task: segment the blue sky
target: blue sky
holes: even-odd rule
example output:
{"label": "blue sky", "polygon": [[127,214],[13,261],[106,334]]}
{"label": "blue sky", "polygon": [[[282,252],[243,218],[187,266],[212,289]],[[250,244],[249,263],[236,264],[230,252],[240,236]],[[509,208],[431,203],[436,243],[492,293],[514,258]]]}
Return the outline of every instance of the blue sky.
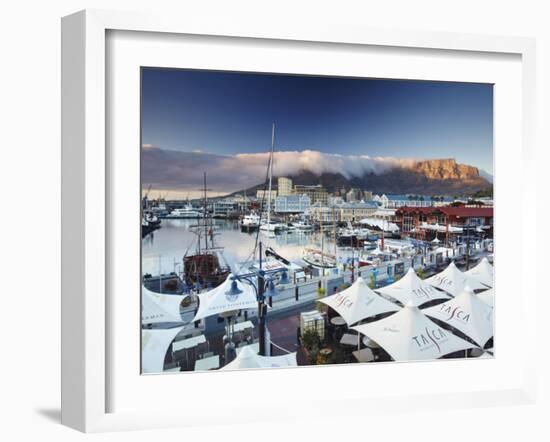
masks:
{"label": "blue sky", "polygon": [[277,122],[277,150],[314,150],[345,155],[389,156],[400,158],[454,158],[459,162],[473,165],[492,173],[493,153],[493,91],[491,85],[458,83],[275,75],[147,68],[142,70],[142,143],[168,149],[191,152],[199,150],[215,154],[230,155],[241,153],[265,152],[270,146],[271,122]]}

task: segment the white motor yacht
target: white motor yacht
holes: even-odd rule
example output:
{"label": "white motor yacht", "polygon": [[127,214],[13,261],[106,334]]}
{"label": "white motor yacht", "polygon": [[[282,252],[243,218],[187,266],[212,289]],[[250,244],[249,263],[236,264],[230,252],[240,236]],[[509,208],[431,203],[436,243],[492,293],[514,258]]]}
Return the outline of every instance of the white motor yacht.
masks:
{"label": "white motor yacht", "polygon": [[283,230],[284,230],[284,225],[279,223],[268,221],[262,221],[260,225],[260,230],[268,232],[279,232]]}
{"label": "white motor yacht", "polygon": [[171,219],[194,219],[199,218],[203,215],[199,211],[194,209],[191,205],[188,205],[183,208],[177,208],[173,210],[165,217]]}
{"label": "white motor yacht", "polygon": [[258,229],[260,225],[260,216],[254,213],[252,213],[248,215],[244,215],[239,224],[242,231],[249,232],[254,231]]}
{"label": "white motor yacht", "polygon": [[293,222],[292,225],[295,229],[302,231],[311,231],[313,230],[313,226],[302,221],[296,221],[298,222]]}

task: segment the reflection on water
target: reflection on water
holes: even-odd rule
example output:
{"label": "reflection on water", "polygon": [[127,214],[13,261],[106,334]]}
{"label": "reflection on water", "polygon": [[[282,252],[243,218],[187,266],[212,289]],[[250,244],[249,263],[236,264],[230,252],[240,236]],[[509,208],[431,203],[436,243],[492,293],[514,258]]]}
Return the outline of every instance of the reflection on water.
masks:
{"label": "reflection on water", "polygon": [[[197,235],[190,230],[190,226],[197,225],[197,220],[171,220],[163,219],[162,228],[145,237],[142,241],[142,273],[158,274],[160,272],[165,273],[174,271],[181,272],[182,257],[187,253],[194,253],[197,247]],[[242,262],[248,260],[254,248],[256,233],[245,233],[241,232],[237,221],[214,220],[215,232],[215,245],[223,248],[223,255],[232,270],[237,270]],[[260,232],[259,237],[266,246],[271,246],[282,256],[290,260],[297,260],[301,259],[304,247],[310,247],[321,248],[321,236],[319,232],[305,232],[294,231],[281,234],[271,238]],[[328,253],[334,253],[334,243],[331,238],[325,237],[324,242],[324,251]]]}

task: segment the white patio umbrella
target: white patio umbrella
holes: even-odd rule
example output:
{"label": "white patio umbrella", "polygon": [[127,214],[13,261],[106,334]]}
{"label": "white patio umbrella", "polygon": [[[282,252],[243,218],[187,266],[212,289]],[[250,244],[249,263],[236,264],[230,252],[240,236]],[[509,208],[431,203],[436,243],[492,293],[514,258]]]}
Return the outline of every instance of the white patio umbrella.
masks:
{"label": "white patio umbrella", "polygon": [[381,320],[356,326],[352,328],[374,340],[396,361],[407,361],[436,359],[451,353],[475,347],[476,346],[452,334],[435,323],[422,313],[420,309],[409,302],[405,307],[395,314]]}
{"label": "white patio umbrella", "polygon": [[383,298],[372,290],[367,284],[364,279],[360,277],[356,280],[352,286],[338,293],[318,300],[334,309],[346,322],[349,326],[363,319],[383,313],[392,312],[399,310],[397,305]]}
{"label": "white patio umbrella", "polygon": [[452,261],[445,270],[425,280],[425,282],[454,296],[458,295],[463,291],[465,286],[468,285],[475,290],[487,288],[473,277],[459,270]]}
{"label": "white patio umbrella", "polygon": [[253,348],[254,347],[249,345],[241,348],[236,357],[233,361],[223,367],[222,370],[250,369],[253,368],[268,368],[289,367],[293,367],[297,366],[296,354],[295,352],[280,356],[259,356]]}
{"label": "white patio umbrella", "polygon": [[495,357],[493,353],[487,351],[483,351],[483,353],[479,356],[476,358],[481,359],[494,359],[494,357]]}
{"label": "white patio umbrella", "polygon": [[476,266],[469,270],[464,273],[474,278],[483,284],[490,287],[494,287],[494,269],[485,256]]}
{"label": "white patio umbrella", "polygon": [[[205,293],[198,295],[199,299],[199,307],[193,321],[196,321],[209,316],[222,314],[226,312],[257,308],[257,300],[254,288],[250,284],[236,280],[232,280],[233,275],[231,273],[226,280],[219,286]],[[232,286],[237,289],[237,293],[231,293]]]}
{"label": "white patio umbrella", "polygon": [[178,334],[183,328],[183,326],[166,329],[142,329],[142,333],[141,346],[142,350],[141,354],[142,362],[142,373],[158,373],[163,371],[165,357],[170,345]]}
{"label": "white patio umbrella", "polygon": [[458,296],[453,299],[438,305],[425,309],[424,312],[427,316],[440,320],[450,325],[475,341],[481,348],[493,335],[493,308],[489,306],[475,295],[470,287],[466,286]]}
{"label": "white patio umbrella", "polygon": [[492,307],[494,307],[494,287],[490,289],[486,290],[477,294],[476,296],[488,305]]}
{"label": "white patio umbrella", "polygon": [[438,290],[428,283],[417,276],[412,266],[403,277],[391,285],[377,289],[378,292],[386,295],[398,300],[404,305],[410,302],[417,306],[421,305],[429,301],[437,299],[447,299],[450,297],[444,292]]}
{"label": "white patio umbrella", "polygon": [[183,322],[180,312],[180,305],[187,295],[166,295],[153,292],[142,286],[142,324],[148,324],[172,322]]}

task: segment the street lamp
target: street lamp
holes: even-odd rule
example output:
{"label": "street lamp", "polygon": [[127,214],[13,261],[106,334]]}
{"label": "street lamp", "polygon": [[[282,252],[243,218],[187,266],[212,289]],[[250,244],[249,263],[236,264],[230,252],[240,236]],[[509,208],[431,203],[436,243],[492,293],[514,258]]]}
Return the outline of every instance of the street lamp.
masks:
{"label": "street lamp", "polygon": [[475,228],[475,226],[471,221],[469,218],[466,223],[463,226],[463,233],[465,229],[466,235],[466,270],[469,270],[470,266],[470,233],[473,228]]}
{"label": "street lamp", "polygon": [[355,260],[353,242],[353,236],[352,238],[352,251],[351,266],[351,284],[355,283],[354,282],[355,264]]}
{"label": "street lamp", "polygon": [[238,294],[234,289],[239,290],[237,286],[237,281],[247,282],[254,288],[258,304],[258,320],[259,354],[266,357],[266,322],[267,306],[265,302],[266,298],[270,298],[278,294],[275,287],[276,275],[281,273],[280,283],[284,284],[290,282],[286,268],[282,268],[266,270],[262,270],[262,243],[259,241],[259,268],[252,272],[246,274],[236,275],[232,275],[233,281],[231,287],[227,294],[230,295],[234,293]]}

